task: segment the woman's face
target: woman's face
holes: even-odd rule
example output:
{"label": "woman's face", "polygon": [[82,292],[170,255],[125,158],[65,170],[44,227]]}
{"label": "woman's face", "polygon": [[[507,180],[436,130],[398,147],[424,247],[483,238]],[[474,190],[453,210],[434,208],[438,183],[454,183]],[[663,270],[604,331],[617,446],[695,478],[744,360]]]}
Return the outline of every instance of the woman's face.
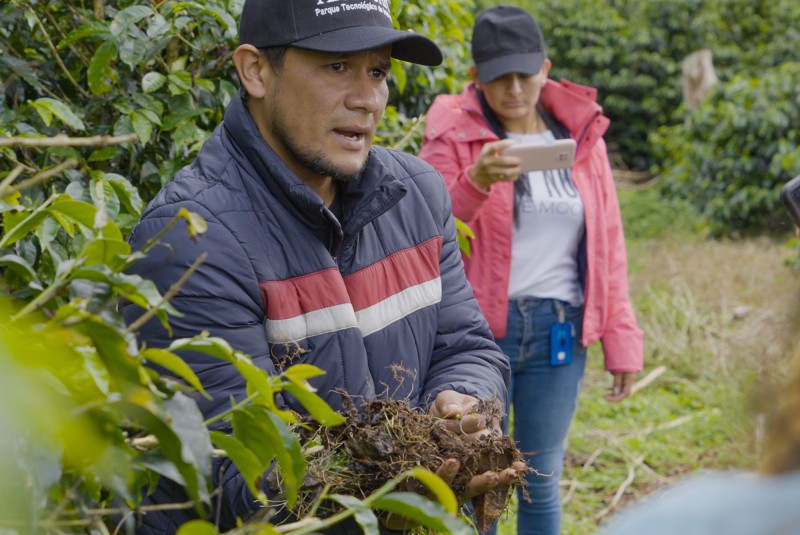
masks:
{"label": "woman's face", "polygon": [[487,84],[483,84],[478,81],[477,76],[473,77],[478,88],[482,90],[488,104],[508,131],[525,133],[530,121],[536,117],[535,109],[540,96],[541,90],[547,79],[551,64],[549,60],[545,60],[540,71],[534,75],[518,73],[510,73],[494,80]]}

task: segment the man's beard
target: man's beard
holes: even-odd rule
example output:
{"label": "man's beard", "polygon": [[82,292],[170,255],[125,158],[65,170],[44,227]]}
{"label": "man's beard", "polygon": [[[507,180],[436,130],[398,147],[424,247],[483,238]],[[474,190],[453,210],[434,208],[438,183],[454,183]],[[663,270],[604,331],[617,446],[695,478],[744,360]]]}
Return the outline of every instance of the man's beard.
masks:
{"label": "man's beard", "polygon": [[273,135],[282,142],[290,154],[295,160],[308,169],[323,176],[330,176],[334,181],[341,182],[345,182],[358,180],[366,167],[366,158],[359,168],[353,173],[344,172],[340,169],[321,151],[315,152],[300,146],[292,137],[289,133],[288,129],[284,127],[285,123],[279,112],[275,111],[271,126]]}

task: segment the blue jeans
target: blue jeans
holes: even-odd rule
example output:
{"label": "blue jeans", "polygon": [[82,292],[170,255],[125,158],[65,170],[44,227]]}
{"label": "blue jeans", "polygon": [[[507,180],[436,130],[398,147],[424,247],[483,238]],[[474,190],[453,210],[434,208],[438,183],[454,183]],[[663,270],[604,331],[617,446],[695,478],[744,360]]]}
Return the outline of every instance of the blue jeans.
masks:
{"label": "blue jeans", "polygon": [[[509,389],[509,404],[514,410],[514,423],[513,436],[528,465],[537,471],[526,474],[530,502],[518,492],[517,535],[559,535],[561,522],[560,490],[559,485],[563,466],[566,438],[577,407],[577,400],[585,368],[586,350],[581,344],[583,308],[554,300],[523,297],[509,302],[507,335],[498,341],[499,346],[510,359],[512,379]],[[550,328],[558,319],[558,306],[563,306],[566,318],[575,328],[572,363],[566,365],[550,366]]]}

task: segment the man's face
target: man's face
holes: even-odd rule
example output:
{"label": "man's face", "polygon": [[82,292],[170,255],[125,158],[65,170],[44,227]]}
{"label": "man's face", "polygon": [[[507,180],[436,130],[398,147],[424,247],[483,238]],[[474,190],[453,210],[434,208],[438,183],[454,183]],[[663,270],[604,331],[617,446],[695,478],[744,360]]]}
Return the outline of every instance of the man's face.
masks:
{"label": "man's face", "polygon": [[[391,67],[390,47],[352,54],[329,54],[289,47],[286,56],[284,66],[265,78],[268,86],[262,110],[263,116],[255,118],[266,140],[290,168],[303,180],[316,181],[325,177],[332,177],[337,180],[350,180],[358,177],[365,164],[379,122],[385,109],[388,97],[387,75]],[[272,69],[268,64],[263,69]]]}

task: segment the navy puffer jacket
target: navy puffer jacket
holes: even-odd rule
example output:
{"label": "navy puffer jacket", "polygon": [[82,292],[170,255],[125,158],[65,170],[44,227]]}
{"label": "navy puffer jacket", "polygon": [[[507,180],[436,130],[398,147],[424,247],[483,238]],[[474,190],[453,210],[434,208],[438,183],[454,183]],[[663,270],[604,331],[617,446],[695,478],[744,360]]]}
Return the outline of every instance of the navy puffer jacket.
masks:
{"label": "navy puffer jacket", "polygon": [[[344,216],[341,224],[315,193],[288,169],[261,136],[240,95],[232,100],[221,123],[192,164],[180,171],[149,205],[130,237],[134,250],[143,247],[183,208],[201,215],[208,223],[208,232],[194,242],[188,238],[185,224],[177,224],[135,267],[135,272],[154,281],[164,293],[204,251],[209,256],[170,303],[184,315],[171,318],[172,338],[190,337],[204,331],[227,340],[233,347],[250,355],[256,364],[270,373],[300,362],[318,366],[327,373],[311,381],[322,397],[337,410],[343,405],[335,389],[343,389],[360,400],[389,395],[425,407],[444,389],[480,397],[495,396],[505,402],[509,370],[507,359],[497,348],[464,274],[449,197],[441,176],[430,165],[402,152],[372,147],[363,177],[339,186]],[[231,364],[201,354],[183,354],[213,399],[197,398],[205,417],[216,415],[246,396],[244,379]],[[250,510],[245,486],[232,465],[218,478],[226,488],[227,513],[245,517]],[[141,341],[152,347],[166,347],[172,339],[158,321],[150,321],[140,332]],[[142,313],[130,303],[122,308],[128,323]],[[302,413],[302,407],[291,398],[279,401]],[[402,378],[394,371],[398,365],[412,373]],[[153,518],[153,526],[165,525]]]}

